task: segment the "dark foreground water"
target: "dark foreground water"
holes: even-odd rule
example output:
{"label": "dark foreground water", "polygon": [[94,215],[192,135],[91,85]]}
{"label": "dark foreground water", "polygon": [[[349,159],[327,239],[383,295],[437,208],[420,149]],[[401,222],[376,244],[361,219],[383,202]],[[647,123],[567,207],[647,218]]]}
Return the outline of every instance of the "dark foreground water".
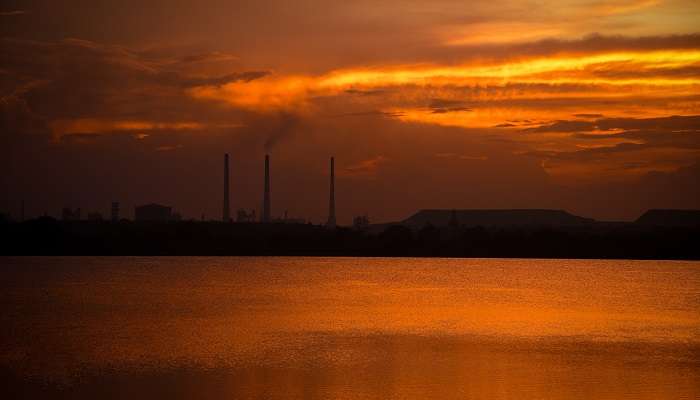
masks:
{"label": "dark foreground water", "polygon": [[0,258],[0,398],[97,398],[282,399],[700,399],[700,262],[565,260],[473,259],[261,258],[96,258]]}

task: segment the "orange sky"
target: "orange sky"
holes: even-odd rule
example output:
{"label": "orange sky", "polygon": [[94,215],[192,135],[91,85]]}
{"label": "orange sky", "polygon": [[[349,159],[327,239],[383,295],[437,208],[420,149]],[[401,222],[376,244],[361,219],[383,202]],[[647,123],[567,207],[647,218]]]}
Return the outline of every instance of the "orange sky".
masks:
{"label": "orange sky", "polygon": [[[323,220],[327,157],[337,156],[340,222],[366,211],[375,221],[401,218],[421,207],[554,207],[597,218],[628,219],[649,207],[699,207],[697,188],[700,117],[700,2],[684,0],[568,1],[373,1],[331,2],[318,0],[241,2],[152,1],[148,7],[130,0],[119,3],[76,1],[75,7],[64,7],[49,1],[4,2],[0,11],[0,81],[5,165],[3,208],[11,213],[19,198],[34,198],[36,213],[69,205],[100,209],[114,198],[131,205],[154,200],[172,205],[187,216],[216,215],[219,205],[219,159],[224,150],[232,154],[234,207],[260,208],[260,162],[265,151],[273,154],[273,212]],[[33,184],[50,189],[52,205]]]}

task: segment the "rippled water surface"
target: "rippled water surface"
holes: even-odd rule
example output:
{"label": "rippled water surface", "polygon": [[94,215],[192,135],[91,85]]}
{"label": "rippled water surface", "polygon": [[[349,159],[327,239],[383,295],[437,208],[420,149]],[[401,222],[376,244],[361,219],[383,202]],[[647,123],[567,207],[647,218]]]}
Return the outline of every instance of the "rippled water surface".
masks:
{"label": "rippled water surface", "polygon": [[1,258],[0,395],[63,398],[162,398],[503,399],[700,399],[700,262],[576,260],[345,258],[96,258]]}

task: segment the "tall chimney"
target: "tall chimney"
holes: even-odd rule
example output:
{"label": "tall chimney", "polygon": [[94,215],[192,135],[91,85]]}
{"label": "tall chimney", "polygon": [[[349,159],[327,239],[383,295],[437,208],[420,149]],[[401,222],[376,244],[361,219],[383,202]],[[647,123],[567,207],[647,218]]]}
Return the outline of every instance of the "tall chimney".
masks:
{"label": "tall chimney", "polygon": [[223,214],[222,218],[224,222],[230,222],[231,218],[230,217],[229,190],[229,157],[227,153],[224,156],[224,185],[223,208]]}
{"label": "tall chimney", "polygon": [[270,184],[269,161],[269,155],[265,155],[264,188],[263,212],[261,218],[261,222],[266,223],[270,223]]}
{"label": "tall chimney", "polygon": [[330,185],[329,208],[329,214],[327,224],[327,228],[335,228],[336,226],[335,204],[334,189],[334,157],[331,157],[330,162]]}

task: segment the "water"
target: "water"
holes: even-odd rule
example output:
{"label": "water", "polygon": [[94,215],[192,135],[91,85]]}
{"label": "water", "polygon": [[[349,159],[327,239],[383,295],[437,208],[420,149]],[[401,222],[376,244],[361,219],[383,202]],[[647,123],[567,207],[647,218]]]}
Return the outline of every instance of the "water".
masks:
{"label": "water", "polygon": [[650,261],[477,259],[286,258],[95,258],[1,258],[0,397],[9,398],[23,396],[61,398],[154,398],[465,399],[692,399],[700,397],[700,262]]}

